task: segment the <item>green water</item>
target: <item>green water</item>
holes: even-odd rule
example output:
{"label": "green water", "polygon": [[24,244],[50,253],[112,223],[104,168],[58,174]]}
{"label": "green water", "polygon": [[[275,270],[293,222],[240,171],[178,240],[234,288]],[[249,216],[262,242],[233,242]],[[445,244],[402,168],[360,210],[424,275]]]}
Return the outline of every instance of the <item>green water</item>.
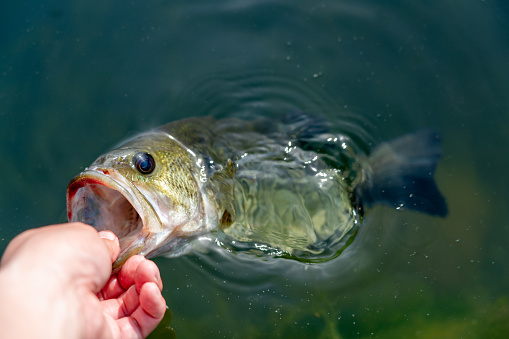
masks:
{"label": "green water", "polygon": [[[178,338],[371,338],[506,338],[509,334],[509,267],[507,263],[509,240],[507,176],[509,66],[508,9],[503,1],[478,0],[458,1],[191,1],[99,2],[53,0],[45,4],[25,1],[2,4],[0,43],[0,155],[2,160],[0,187],[0,253],[17,233],[32,227],[65,221],[65,192],[68,181],[105,150],[130,134],[188,116],[211,114],[215,116],[277,114],[295,108],[323,115],[334,121],[348,117],[351,125],[337,126],[374,144],[427,126],[441,130],[444,154],[435,176],[446,199],[451,213],[444,219],[379,207],[368,210],[354,242],[338,258],[322,264],[308,265],[289,260],[251,256],[227,251],[204,238],[190,255],[174,259],[156,258],[164,279],[164,293],[173,314],[171,324]],[[155,338],[173,335],[163,327]]]}

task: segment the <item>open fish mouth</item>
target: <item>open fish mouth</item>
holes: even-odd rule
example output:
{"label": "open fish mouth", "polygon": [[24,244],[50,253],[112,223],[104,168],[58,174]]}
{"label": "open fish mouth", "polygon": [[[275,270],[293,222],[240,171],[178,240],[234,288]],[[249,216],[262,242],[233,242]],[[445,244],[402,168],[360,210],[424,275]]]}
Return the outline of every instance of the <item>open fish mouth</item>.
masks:
{"label": "open fish mouth", "polygon": [[145,247],[147,241],[152,235],[162,230],[160,221],[151,205],[134,185],[129,182],[115,170],[95,168],[88,168],[72,180],[68,187],[67,194],[67,205],[68,221],[73,222],[79,221],[92,226],[99,231],[110,230],[118,237],[120,244],[120,253],[112,268],[117,269],[123,265],[128,258],[136,254],[147,255],[150,250]]}

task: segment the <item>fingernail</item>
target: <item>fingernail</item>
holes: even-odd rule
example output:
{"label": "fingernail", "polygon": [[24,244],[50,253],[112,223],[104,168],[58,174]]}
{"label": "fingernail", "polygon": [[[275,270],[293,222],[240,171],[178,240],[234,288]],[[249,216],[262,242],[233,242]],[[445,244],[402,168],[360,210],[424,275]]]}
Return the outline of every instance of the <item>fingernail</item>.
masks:
{"label": "fingernail", "polygon": [[99,235],[100,238],[109,240],[114,241],[116,237],[111,231],[101,231],[100,230]]}

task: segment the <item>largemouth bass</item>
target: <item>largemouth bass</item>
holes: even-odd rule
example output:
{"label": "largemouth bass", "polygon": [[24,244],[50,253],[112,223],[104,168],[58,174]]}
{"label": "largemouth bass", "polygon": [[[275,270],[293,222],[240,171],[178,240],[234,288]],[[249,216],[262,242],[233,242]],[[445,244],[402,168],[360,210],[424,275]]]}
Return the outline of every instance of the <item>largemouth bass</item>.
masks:
{"label": "largemouth bass", "polygon": [[367,154],[346,135],[329,132],[326,121],[295,113],[275,119],[262,118],[251,121],[230,118],[218,120],[211,117],[192,118],[170,123],[131,138],[116,148],[102,155],[69,183],[67,194],[68,221],[79,221],[92,225],[98,230],[111,230],[120,238],[121,252],[113,267],[119,267],[132,255],[137,254],[152,257],[163,254],[177,256],[186,252],[191,238],[215,230],[223,232],[236,241],[267,246],[293,255],[306,254],[320,254],[336,244],[361,221],[364,209],[376,203],[383,203],[440,216],[448,214],[446,204],[432,177],[441,154],[440,139],[434,130],[423,130],[379,145]]}

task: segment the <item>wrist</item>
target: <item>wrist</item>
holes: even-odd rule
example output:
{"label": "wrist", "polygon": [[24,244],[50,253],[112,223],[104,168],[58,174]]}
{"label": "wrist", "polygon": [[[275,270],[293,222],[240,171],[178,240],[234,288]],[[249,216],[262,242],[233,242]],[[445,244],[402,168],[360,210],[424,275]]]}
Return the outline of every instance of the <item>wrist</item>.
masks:
{"label": "wrist", "polygon": [[47,274],[36,267],[31,269],[15,264],[0,268],[0,299],[2,303],[0,310],[0,327],[2,331],[2,336],[8,337],[25,338],[45,337],[58,338],[72,337],[72,333],[68,333],[70,322],[66,321],[72,314],[72,310],[68,310],[69,301],[65,299],[65,289],[59,284],[50,281],[46,278]]}

